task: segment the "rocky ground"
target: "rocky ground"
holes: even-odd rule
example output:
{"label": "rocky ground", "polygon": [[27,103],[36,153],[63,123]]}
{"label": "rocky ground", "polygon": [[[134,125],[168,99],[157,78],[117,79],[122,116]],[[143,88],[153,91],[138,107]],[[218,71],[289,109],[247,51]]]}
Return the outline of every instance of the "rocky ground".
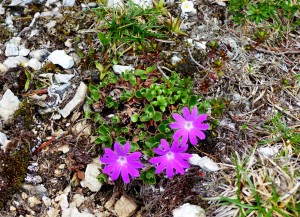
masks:
{"label": "rocky ground", "polygon": [[[229,18],[227,1],[194,0],[195,10],[185,17],[180,27],[187,35],[159,41],[161,48],[146,54],[129,52],[119,58],[117,64],[109,69],[119,76],[124,66],[136,68],[155,65],[159,75],[167,73],[172,68],[183,76],[192,78],[194,93],[211,102],[207,112],[211,127],[205,140],[191,150],[194,155],[190,161],[191,167],[184,176],[176,176],[171,180],[161,175],[154,185],[144,184],[139,178],[126,185],[121,181],[102,183],[98,182],[101,165],[99,158],[103,153],[103,147],[95,142],[97,125],[91,118],[86,118],[85,113],[97,109],[95,103],[90,109],[86,102],[91,91],[89,84],[99,83],[99,70],[93,65],[94,60],[109,65],[97,35],[99,20],[89,9],[97,7],[98,2],[90,1],[26,0],[0,1],[0,175],[1,216],[96,217],[121,216],[186,216],[187,210],[192,210],[200,216],[239,216],[239,206],[235,203],[218,206],[220,196],[235,198],[239,184],[237,165],[243,165],[255,187],[262,195],[262,201],[271,196],[269,183],[275,184],[282,204],[293,197],[293,203],[299,210],[299,195],[300,179],[299,175],[300,125],[300,39],[299,28],[282,36],[283,42],[278,42],[278,32],[272,32],[267,36],[254,36],[261,27],[250,23],[243,26],[235,25]],[[244,186],[241,197],[248,203],[254,203],[250,183],[243,179]],[[179,14],[180,1],[166,6],[174,16]],[[128,107],[119,112],[130,117],[130,109],[137,109]],[[105,119],[110,113],[109,109],[99,114]],[[113,97],[118,94],[119,88],[108,93]],[[294,213],[290,215],[271,215],[276,216],[299,216]]]}

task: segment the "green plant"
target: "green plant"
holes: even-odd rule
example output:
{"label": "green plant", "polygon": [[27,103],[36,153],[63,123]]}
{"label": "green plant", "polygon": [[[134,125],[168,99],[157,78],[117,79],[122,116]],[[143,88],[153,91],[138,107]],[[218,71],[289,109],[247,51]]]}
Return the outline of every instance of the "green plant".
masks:
{"label": "green plant", "polygon": [[291,144],[297,154],[298,153],[300,152],[300,132],[287,126],[286,122],[283,119],[282,114],[278,113],[275,113],[272,119],[271,119],[265,123],[265,128],[269,129],[269,130],[272,134],[273,138],[265,140],[260,142],[260,144],[272,143],[280,141],[283,141],[288,144]]}
{"label": "green plant", "polygon": [[[191,108],[197,105],[199,112],[205,113],[210,106],[208,101],[200,102],[201,97],[197,95],[193,95],[191,90],[192,82],[190,78],[184,78],[174,72],[167,78],[163,76],[155,67],[152,66],[145,69],[137,69],[132,72],[125,71],[120,75],[119,79],[111,79],[110,72],[97,84],[90,84],[89,87],[90,92],[88,97],[87,104],[91,107],[91,111],[89,115],[95,123],[97,127],[96,131],[97,135],[95,142],[108,147],[112,146],[113,141],[117,141],[124,145],[126,140],[130,141],[134,150],[139,150],[147,156],[154,156],[153,148],[158,146],[161,139],[172,139],[173,133],[169,127],[170,122],[174,121],[171,116],[174,111],[182,109],[186,105]],[[111,116],[102,118],[97,108],[101,108],[102,113],[108,111]],[[109,94],[118,88],[118,96],[111,97]],[[150,179],[144,177],[146,183]]]}
{"label": "green plant", "polygon": [[[296,192],[299,185],[296,180],[295,168],[292,166],[285,172],[282,171],[285,166],[282,161],[278,160],[273,162],[274,167],[266,166],[263,161],[255,160],[260,158],[255,156],[256,150],[255,148],[241,159],[236,152],[233,158],[233,162],[235,166],[235,169],[230,179],[235,181],[228,183],[227,189],[229,190],[222,196],[215,198],[208,198],[208,200],[217,200],[219,208],[217,209],[215,213],[221,213],[225,207],[227,212],[233,213],[237,216],[242,217],[250,216],[271,217],[283,217],[298,216],[299,212],[299,206],[300,202]],[[291,189],[288,193],[280,187],[277,183],[286,184],[286,188]],[[276,177],[281,176],[280,182],[276,181]],[[280,172],[284,173],[284,176]]]}
{"label": "green plant", "polygon": [[149,168],[149,169],[142,172],[141,171],[140,178],[145,184],[155,184],[156,182],[155,172],[155,168],[153,167]]}
{"label": "green plant", "polygon": [[127,45],[119,54],[121,55],[129,50],[134,47],[136,47],[140,44],[144,42],[149,38],[163,38],[166,36],[158,31],[165,27],[161,24],[160,19],[162,15],[160,9],[152,8],[148,8],[144,9],[138,5],[133,3],[129,1],[127,5],[119,6],[115,8],[109,8],[102,6],[93,10],[99,18],[100,23],[98,37],[104,47],[107,51],[111,51],[115,54],[117,54],[117,50],[122,47],[124,43]]}
{"label": "green plant", "polygon": [[169,30],[170,31],[175,34],[185,36],[189,36],[183,31],[182,31],[180,27],[181,27],[181,18],[180,14],[179,16],[175,18],[170,14],[169,15],[169,20],[165,21],[165,25]]}

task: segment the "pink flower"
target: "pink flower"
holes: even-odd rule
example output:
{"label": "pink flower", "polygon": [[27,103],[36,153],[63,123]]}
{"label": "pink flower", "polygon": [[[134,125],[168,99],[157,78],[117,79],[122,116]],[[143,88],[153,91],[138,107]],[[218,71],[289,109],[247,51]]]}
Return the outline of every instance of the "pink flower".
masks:
{"label": "pink flower", "polygon": [[207,116],[206,114],[202,114],[198,116],[198,111],[197,106],[193,108],[191,113],[190,113],[188,108],[184,107],[182,111],[183,115],[183,118],[182,116],[178,114],[174,114],[172,115],[176,122],[172,122],[170,125],[171,130],[172,129],[179,129],[174,133],[173,137],[175,141],[176,139],[178,142],[181,137],[181,144],[185,145],[186,143],[187,145],[188,140],[190,141],[192,145],[196,145],[198,143],[197,138],[197,137],[201,139],[201,140],[205,139],[205,134],[201,131],[210,129],[208,124],[206,124],[202,123],[207,120]]}
{"label": "pink flower", "polygon": [[103,173],[107,174],[113,181],[117,179],[121,173],[122,178],[125,184],[130,182],[129,174],[132,178],[139,177],[139,171],[136,169],[142,168],[143,166],[140,162],[140,158],[142,154],[139,152],[134,152],[130,154],[129,155],[130,147],[130,142],[129,144],[128,140],[122,149],[122,146],[117,142],[114,143],[114,152],[113,150],[109,148],[105,148],[105,153],[103,157],[99,159],[102,163],[107,164],[103,169]]}
{"label": "pink flower", "polygon": [[181,146],[179,145],[178,141],[173,141],[171,149],[167,140],[161,139],[160,144],[158,148],[154,148],[154,152],[159,155],[162,155],[160,156],[151,158],[149,162],[153,164],[156,168],[155,174],[156,173],[157,174],[162,172],[162,171],[166,169],[166,173],[168,178],[172,178],[173,175],[178,173],[183,174],[185,173],[184,168],[188,168],[191,166],[187,163],[188,159],[193,155],[186,153],[182,153],[187,150],[188,146],[187,145]]}

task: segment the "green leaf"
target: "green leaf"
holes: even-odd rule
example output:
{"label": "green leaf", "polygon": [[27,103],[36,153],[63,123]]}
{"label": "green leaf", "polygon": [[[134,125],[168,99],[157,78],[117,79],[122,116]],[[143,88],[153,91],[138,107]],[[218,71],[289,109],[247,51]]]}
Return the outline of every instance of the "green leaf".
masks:
{"label": "green leaf", "polygon": [[118,138],[114,139],[122,145],[123,145],[128,141],[124,138],[122,137],[116,137]]}
{"label": "green leaf", "polygon": [[132,141],[130,148],[130,152],[134,152],[138,150],[139,149],[139,145],[137,143],[133,143]]}
{"label": "green leaf", "polygon": [[194,95],[192,95],[189,99],[188,103],[188,107],[191,109],[193,107],[197,104],[197,97]]}
{"label": "green leaf", "polygon": [[149,73],[153,72],[155,70],[156,66],[154,65],[150,67],[148,67],[146,68],[146,72]]}
{"label": "green leaf", "polygon": [[31,80],[31,73],[26,70],[25,69],[26,81],[24,89],[26,93],[29,88]]}
{"label": "green leaf", "polygon": [[129,80],[132,85],[132,86],[136,86],[137,82],[136,79],[137,78],[133,75],[129,77]]}
{"label": "green leaf", "polygon": [[142,122],[146,122],[150,120],[151,118],[145,113],[143,113],[140,117],[140,121]]}
{"label": "green leaf", "polygon": [[151,101],[153,99],[153,95],[150,93],[149,93],[145,96],[148,101]]}
{"label": "green leaf", "polygon": [[108,45],[110,43],[111,39],[110,35],[108,34],[104,34],[106,33],[99,32],[98,35],[99,40],[100,40],[103,45],[104,46]]}
{"label": "green leaf", "polygon": [[131,120],[134,124],[135,123],[138,121],[138,117],[139,117],[137,113],[135,113],[131,116]]}
{"label": "green leaf", "polygon": [[146,106],[144,110],[146,114],[150,117],[153,117],[155,113],[154,107],[151,105],[147,105],[149,106]]}
{"label": "green leaf", "polygon": [[159,112],[155,112],[154,117],[153,115],[153,120],[156,121],[156,122],[161,120],[162,118],[162,114]]}
{"label": "green leaf", "polygon": [[138,90],[137,92],[136,90],[135,96],[138,98],[142,98],[143,96],[140,90]]}
{"label": "green leaf", "polygon": [[136,69],[134,72],[134,75],[137,76],[141,76],[146,74],[146,71],[140,69]]}

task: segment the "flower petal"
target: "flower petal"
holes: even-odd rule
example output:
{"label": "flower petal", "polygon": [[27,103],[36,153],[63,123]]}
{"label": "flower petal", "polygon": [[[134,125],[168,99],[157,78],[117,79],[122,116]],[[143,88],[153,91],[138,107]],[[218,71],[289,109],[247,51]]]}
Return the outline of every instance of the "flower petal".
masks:
{"label": "flower petal", "polygon": [[139,171],[138,170],[134,168],[128,167],[128,172],[131,176],[132,178],[139,177]]}
{"label": "flower petal", "polygon": [[197,124],[197,127],[194,128],[197,128],[199,130],[207,130],[211,127],[207,124]]}
{"label": "flower petal", "polygon": [[176,120],[176,122],[180,124],[181,123],[183,123],[183,125],[186,121],[182,116],[177,113],[173,114],[172,113],[172,117]]}
{"label": "flower petal", "polygon": [[128,184],[130,181],[128,172],[128,168],[126,167],[124,167],[121,171],[121,175],[124,182],[124,183]]}
{"label": "flower petal", "polygon": [[179,129],[184,127],[185,126],[185,122],[180,123],[176,122],[173,122],[168,126],[172,129]]}
{"label": "flower petal", "polygon": [[197,119],[198,113],[198,108],[195,106],[194,106],[191,113],[190,120],[192,121]]}
{"label": "flower petal", "polygon": [[196,119],[196,120],[193,121],[193,125],[196,127],[200,124],[202,124],[202,122],[207,120],[207,114],[203,114],[199,115]]}
{"label": "flower petal", "polygon": [[172,178],[174,174],[173,164],[169,164],[168,166],[167,164],[166,173],[168,178]]}
{"label": "flower petal", "polygon": [[143,164],[138,161],[129,161],[127,160],[128,167],[129,166],[133,168],[142,168],[143,166]]}
{"label": "flower petal", "polygon": [[188,107],[184,107],[182,111],[183,116],[186,121],[190,121],[191,119],[190,120],[191,115],[189,110]]}
{"label": "flower petal", "polygon": [[189,132],[192,132],[196,134],[196,136],[202,140],[205,139],[206,136],[205,135],[201,130],[195,129],[193,129]]}
{"label": "flower petal", "polygon": [[154,157],[149,160],[149,162],[153,164],[155,166],[162,161],[163,161],[164,157],[165,156],[161,156],[157,157]]}
{"label": "flower petal", "polygon": [[179,141],[179,140],[184,134],[188,134],[188,131],[185,129],[180,129],[178,130],[174,133],[173,138],[175,141]]}
{"label": "flower petal", "polygon": [[126,159],[129,161],[138,161],[139,159],[142,155],[140,152],[132,152],[134,153],[130,153],[127,157]]}
{"label": "flower petal", "polygon": [[104,155],[104,156],[100,158],[100,161],[105,164],[109,164],[117,162],[116,161],[116,159],[112,158],[107,155]]}
{"label": "flower petal", "polygon": [[105,148],[104,151],[105,151],[105,155],[106,155],[111,158],[116,159],[118,158],[117,154],[113,151],[111,151],[113,150],[109,148]]}
{"label": "flower petal", "polygon": [[156,167],[155,173],[157,174],[162,172],[166,167],[167,165],[166,161],[161,161],[159,165],[157,166]]}
{"label": "flower petal", "polygon": [[195,129],[191,129],[189,133],[189,138],[192,145],[197,145],[198,142],[197,137],[197,133]]}
{"label": "flower petal", "polygon": [[175,160],[172,162],[174,169],[175,167],[176,173],[184,174],[185,171],[184,170],[181,164],[181,163],[176,160]]}

